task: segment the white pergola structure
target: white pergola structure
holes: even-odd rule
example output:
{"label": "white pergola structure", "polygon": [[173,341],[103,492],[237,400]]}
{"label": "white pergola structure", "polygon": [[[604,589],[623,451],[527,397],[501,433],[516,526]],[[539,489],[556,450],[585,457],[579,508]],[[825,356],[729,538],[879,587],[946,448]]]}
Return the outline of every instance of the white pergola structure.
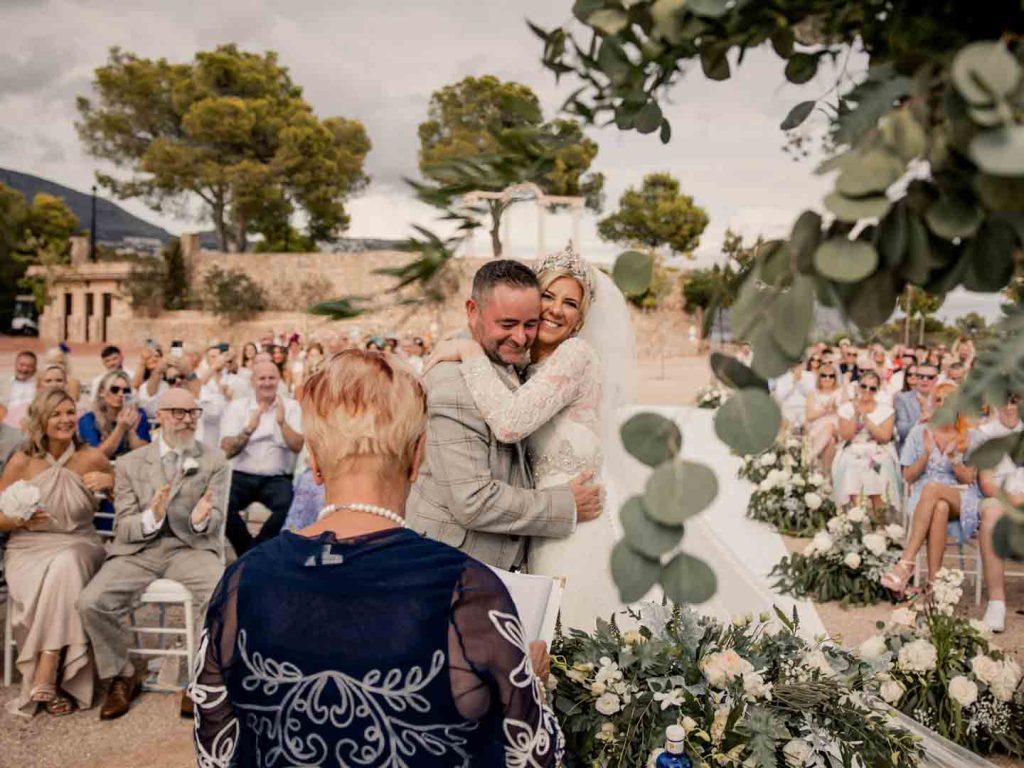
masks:
{"label": "white pergola structure", "polygon": [[[492,201],[500,201],[506,208],[517,202],[535,201],[537,215],[537,259],[542,258],[546,255],[545,234],[545,221],[549,207],[562,206],[569,208],[572,219],[572,245],[579,253],[580,245],[580,225],[582,213],[585,207],[585,198],[578,196],[567,196],[547,195],[533,182],[524,182],[512,185],[500,192],[491,192],[479,190],[470,192],[462,197],[462,206],[468,210],[475,210],[479,202]],[[510,252],[510,221],[507,215],[504,219],[504,231],[502,237],[502,243],[506,252]],[[475,257],[475,230],[471,230],[466,240],[466,257]]]}

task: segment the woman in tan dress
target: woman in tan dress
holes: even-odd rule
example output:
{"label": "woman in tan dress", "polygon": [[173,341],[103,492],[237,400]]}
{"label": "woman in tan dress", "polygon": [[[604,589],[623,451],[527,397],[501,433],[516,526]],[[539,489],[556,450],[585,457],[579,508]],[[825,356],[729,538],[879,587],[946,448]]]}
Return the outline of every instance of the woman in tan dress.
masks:
{"label": "woman in tan dress", "polygon": [[110,462],[99,450],[83,445],[77,437],[75,403],[64,389],[41,392],[29,408],[24,449],[11,457],[0,479],[0,492],[21,479],[39,486],[41,509],[26,522],[0,515],[0,530],[12,532],[6,550],[6,577],[13,604],[12,616],[14,633],[18,648],[17,665],[23,681],[20,697],[11,706],[15,713],[32,715],[42,704],[50,714],[61,715],[93,704],[94,668],[85,632],[75,606],[80,592],[101,565],[106,553],[93,526],[98,494],[109,493],[114,484]]}

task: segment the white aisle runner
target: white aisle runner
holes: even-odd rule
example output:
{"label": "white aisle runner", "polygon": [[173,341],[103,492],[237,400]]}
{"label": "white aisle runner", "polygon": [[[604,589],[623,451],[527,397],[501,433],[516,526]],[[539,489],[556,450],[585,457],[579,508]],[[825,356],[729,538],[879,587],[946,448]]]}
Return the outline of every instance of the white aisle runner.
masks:
{"label": "white aisle runner", "polygon": [[[713,411],[691,407],[631,406],[620,414],[623,422],[636,412],[655,412],[675,421],[683,433],[682,457],[709,465],[718,477],[718,496],[706,510],[686,524],[682,545],[684,550],[699,557],[710,565],[718,577],[718,591],[711,600],[695,608],[727,622],[736,614],[770,612],[774,604],[791,616],[795,606],[800,617],[801,635],[809,640],[827,633],[813,604],[805,600],[796,600],[773,590],[768,575],[772,569],[788,552],[780,536],[764,524],[745,517],[752,485],[736,476],[740,462],[716,436],[713,427]],[[609,485],[609,508],[617,519],[620,505],[629,496],[642,492],[650,469],[628,455],[616,455],[605,458],[606,473],[611,475]]]}

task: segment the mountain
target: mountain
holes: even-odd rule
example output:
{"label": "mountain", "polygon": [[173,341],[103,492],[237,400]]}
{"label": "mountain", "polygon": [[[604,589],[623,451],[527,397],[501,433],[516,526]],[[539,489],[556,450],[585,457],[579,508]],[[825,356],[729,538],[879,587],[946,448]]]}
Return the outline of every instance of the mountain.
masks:
{"label": "mountain", "polygon": [[[96,233],[98,242],[111,244],[120,243],[133,238],[152,239],[165,243],[174,237],[169,232],[131,214],[116,204],[97,196],[97,216]],[[0,182],[20,192],[30,201],[39,192],[62,198],[79,219],[82,231],[89,229],[91,217],[91,195],[33,175],[0,168]]]}

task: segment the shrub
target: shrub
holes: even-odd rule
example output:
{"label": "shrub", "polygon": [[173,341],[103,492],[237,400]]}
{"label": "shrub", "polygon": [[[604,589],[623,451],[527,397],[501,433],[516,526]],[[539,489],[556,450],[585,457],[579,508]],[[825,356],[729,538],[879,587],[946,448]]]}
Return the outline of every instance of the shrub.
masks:
{"label": "shrub", "polygon": [[124,285],[128,300],[134,312],[149,317],[157,317],[164,308],[164,288],[166,276],[164,265],[159,259],[139,259],[134,265]]}
{"label": "shrub", "polygon": [[267,309],[268,303],[263,287],[243,271],[235,269],[225,269],[215,266],[204,274],[203,283],[203,308],[228,321],[235,322],[248,319],[258,313]]}

